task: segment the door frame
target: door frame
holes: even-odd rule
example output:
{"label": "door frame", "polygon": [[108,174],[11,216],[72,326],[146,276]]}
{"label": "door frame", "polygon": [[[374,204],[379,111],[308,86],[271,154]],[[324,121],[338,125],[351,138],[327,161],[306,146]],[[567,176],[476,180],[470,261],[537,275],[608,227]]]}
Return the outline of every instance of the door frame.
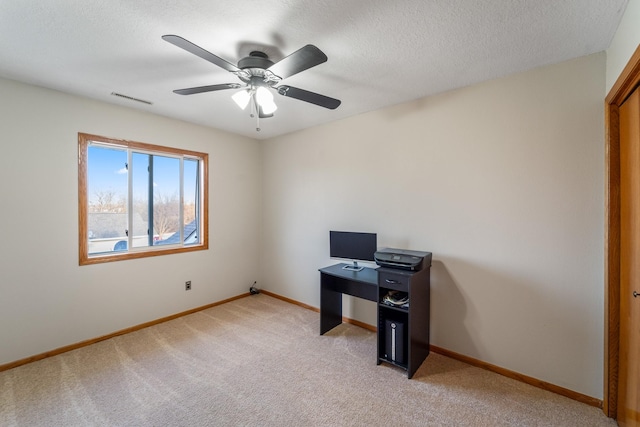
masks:
{"label": "door frame", "polygon": [[605,339],[603,411],[608,417],[615,418],[617,413],[617,397],[619,358],[620,300],[620,145],[619,120],[619,107],[640,84],[640,44],[605,98],[605,253]]}

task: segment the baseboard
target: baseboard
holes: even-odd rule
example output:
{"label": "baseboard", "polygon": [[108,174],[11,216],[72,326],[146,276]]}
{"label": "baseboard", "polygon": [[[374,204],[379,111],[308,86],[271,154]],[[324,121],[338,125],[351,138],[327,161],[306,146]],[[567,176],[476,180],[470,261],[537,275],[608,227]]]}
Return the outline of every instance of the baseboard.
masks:
{"label": "baseboard", "polygon": [[434,352],[468,364],[473,366],[478,367],[533,386],[537,387],[592,406],[602,409],[602,400],[576,392],[572,390],[565,388],[513,371],[467,356],[442,348],[430,344],[430,350]]}
{"label": "baseboard", "polygon": [[309,310],[314,311],[319,313],[319,309],[310,305],[305,304],[295,300],[264,290],[260,290],[260,293],[262,293],[268,296],[287,302],[304,308]]}
{"label": "baseboard", "polygon": [[[563,396],[601,409],[603,404],[602,400],[598,399],[531,377],[467,356],[436,346],[430,344],[430,350],[434,352],[453,359],[463,362],[472,366],[478,367],[504,376]],[[260,291],[267,295],[308,309],[319,312],[319,309],[279,295],[266,291]],[[343,322],[352,324],[374,332],[378,331],[375,326],[352,319],[343,317]]]}
{"label": "baseboard", "polygon": [[[531,377],[464,355],[430,344],[430,350],[441,355],[487,370],[566,397],[602,409],[603,401],[532,377]],[[0,365],[0,372],[60,354],[80,348],[118,336],[126,334],[203,310],[249,296],[250,292],[237,296],[175,314],[118,331],[99,337],[62,347],[36,355],[2,365]],[[266,295],[319,313],[318,308],[300,302],[262,289],[260,292]],[[343,322],[352,324],[374,332],[378,331],[375,326],[349,318],[343,316]]]}
{"label": "baseboard", "polygon": [[158,324],[200,311],[229,302],[249,296],[250,292],[192,309],[131,327],[114,332],[106,335],[72,344],[39,354],[5,364],[0,366],[0,372],[5,371],[20,366],[77,349],[118,336],[126,334]]}
{"label": "baseboard", "polygon": [[[265,290],[261,290],[260,292],[271,297],[305,308],[319,313],[319,308],[314,307],[300,302]],[[343,316],[342,321],[345,323],[349,323],[362,328],[375,332],[378,330],[375,326],[360,321]]]}

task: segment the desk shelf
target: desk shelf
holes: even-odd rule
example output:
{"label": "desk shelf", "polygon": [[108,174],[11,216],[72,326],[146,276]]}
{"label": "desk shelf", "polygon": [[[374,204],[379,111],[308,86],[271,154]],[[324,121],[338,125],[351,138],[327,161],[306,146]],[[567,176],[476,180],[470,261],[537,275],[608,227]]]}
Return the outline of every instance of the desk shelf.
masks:
{"label": "desk shelf", "polygon": [[406,307],[394,306],[383,303],[385,302],[379,301],[379,306],[381,311],[387,309],[391,311],[395,311],[403,313],[408,313],[410,308]]}
{"label": "desk shelf", "polygon": [[406,371],[408,370],[408,364],[402,364],[391,360],[384,357],[379,357],[378,365],[382,363],[386,363],[397,367],[402,369]]}

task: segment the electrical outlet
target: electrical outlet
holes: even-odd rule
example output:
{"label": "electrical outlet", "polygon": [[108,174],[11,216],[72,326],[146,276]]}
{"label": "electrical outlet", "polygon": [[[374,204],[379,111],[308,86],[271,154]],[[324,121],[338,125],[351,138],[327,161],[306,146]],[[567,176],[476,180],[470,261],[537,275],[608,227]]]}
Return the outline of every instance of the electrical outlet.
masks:
{"label": "electrical outlet", "polygon": [[185,284],[185,290],[191,290],[191,281],[186,281]]}

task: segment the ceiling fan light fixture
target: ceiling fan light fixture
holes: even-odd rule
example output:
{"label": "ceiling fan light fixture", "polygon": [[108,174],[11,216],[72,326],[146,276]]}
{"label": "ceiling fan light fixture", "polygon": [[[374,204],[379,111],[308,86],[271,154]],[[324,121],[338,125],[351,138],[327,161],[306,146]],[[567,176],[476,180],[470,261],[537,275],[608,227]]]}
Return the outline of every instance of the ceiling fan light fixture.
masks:
{"label": "ceiling fan light fixture", "polygon": [[261,86],[257,88],[256,93],[256,99],[259,105],[263,106],[269,103],[273,103],[273,95],[266,87],[262,86]]}
{"label": "ceiling fan light fixture", "polygon": [[273,114],[277,109],[277,106],[273,100],[272,101],[263,103],[260,103],[260,105],[264,114],[269,115]]}
{"label": "ceiling fan light fixture", "polygon": [[240,91],[235,93],[232,97],[232,98],[237,105],[243,110],[246,108],[250,100],[251,96],[249,92],[249,90],[242,90]]}
{"label": "ceiling fan light fixture", "polygon": [[261,107],[264,114],[269,115],[273,114],[277,109],[274,99],[273,95],[267,87],[263,86],[259,86],[255,92],[255,96],[257,104]]}

